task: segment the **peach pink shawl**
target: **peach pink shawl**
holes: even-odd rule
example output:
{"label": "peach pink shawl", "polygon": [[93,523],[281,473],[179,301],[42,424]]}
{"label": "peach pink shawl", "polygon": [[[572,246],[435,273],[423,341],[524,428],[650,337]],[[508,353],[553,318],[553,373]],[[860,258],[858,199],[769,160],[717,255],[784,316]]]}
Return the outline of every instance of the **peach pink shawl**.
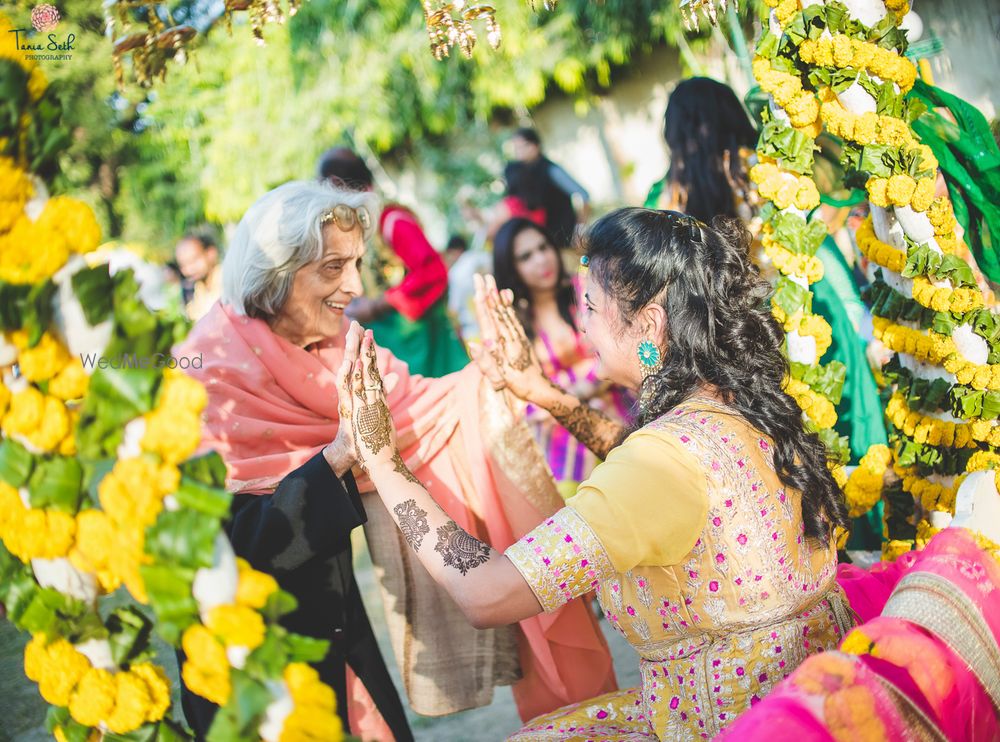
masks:
{"label": "peach pink shawl", "polygon": [[[506,407],[473,366],[438,380],[411,376],[405,364],[380,347],[378,357],[403,457],[443,509],[460,525],[502,551],[561,506],[542,456],[523,423],[512,421]],[[192,331],[176,353],[201,357],[201,369],[189,371],[206,385],[210,402],[203,416],[203,447],[217,450],[228,465],[231,491],[265,494],[337,435],[338,403],[334,372],[343,358],[341,336],[305,350],[274,334],[264,321],[242,317],[218,302]],[[436,585],[402,541],[377,495],[364,498],[369,517],[366,535],[382,585],[388,623],[410,703],[419,714],[439,715],[490,703],[493,686],[511,681],[512,672],[501,632],[478,632],[460,617],[457,607]],[[593,615],[580,600],[556,612],[521,621],[517,639],[523,676],[513,690],[523,720],[616,688],[609,651]],[[351,704],[352,726],[367,738],[385,738],[371,720],[352,722],[362,707]],[[350,695],[365,698],[363,691],[355,681]],[[358,480],[362,492],[371,491],[370,482]]]}

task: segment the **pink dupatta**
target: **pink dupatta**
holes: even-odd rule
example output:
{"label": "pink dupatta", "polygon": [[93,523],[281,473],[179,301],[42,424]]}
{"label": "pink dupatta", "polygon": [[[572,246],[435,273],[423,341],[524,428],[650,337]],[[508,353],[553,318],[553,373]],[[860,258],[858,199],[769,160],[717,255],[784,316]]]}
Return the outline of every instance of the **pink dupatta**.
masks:
{"label": "pink dupatta", "polygon": [[[339,422],[334,374],[343,357],[342,338],[334,338],[305,350],[274,334],[265,322],[237,315],[230,307],[216,304],[178,348],[178,354],[202,357],[201,368],[188,372],[206,385],[210,401],[203,416],[203,447],[217,450],[228,465],[229,487],[233,492],[266,493],[335,437]],[[506,408],[473,365],[439,380],[411,376],[406,365],[380,347],[378,358],[404,459],[451,518],[501,551],[562,505],[541,456],[523,425],[504,418]],[[366,529],[375,565],[389,574],[382,579],[387,614],[410,703],[418,713],[438,715],[489,702],[496,676],[491,652],[463,652],[463,643],[481,645],[485,632],[477,632],[466,622],[453,620],[458,609],[405,547],[399,550],[396,530],[376,495],[364,498],[370,521]],[[522,720],[615,689],[610,654],[594,616],[579,600],[552,614],[544,614],[519,622],[522,678],[513,688]],[[354,727],[367,738],[388,739],[384,722],[376,721]],[[374,710],[362,687],[349,676],[352,699],[361,698],[369,712]],[[453,701],[447,696],[474,690],[475,694]],[[369,481],[359,479],[361,492],[372,491]],[[360,707],[351,703],[352,726]]]}
{"label": "pink dupatta", "polygon": [[793,738],[801,742],[852,742],[863,739],[1000,740],[1000,648],[1000,564],[976,545],[970,531],[950,527],[937,534],[923,551],[908,553],[895,563],[876,565],[870,572],[842,565],[839,581],[850,601],[869,619],[847,638],[868,651],[859,655],[832,651],[809,658],[758,705],[742,716],[719,738],[729,740],[765,740]]}

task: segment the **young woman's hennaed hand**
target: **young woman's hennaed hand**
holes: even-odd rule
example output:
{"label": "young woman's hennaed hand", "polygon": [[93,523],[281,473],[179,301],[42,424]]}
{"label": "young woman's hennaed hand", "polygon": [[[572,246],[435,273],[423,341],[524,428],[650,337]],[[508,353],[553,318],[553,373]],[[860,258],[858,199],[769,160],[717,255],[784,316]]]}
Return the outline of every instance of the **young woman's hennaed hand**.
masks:
{"label": "young woman's hennaed hand", "polygon": [[[516,396],[526,401],[537,402],[550,390],[551,385],[513,309],[513,297],[510,291],[498,291],[494,278],[475,276],[475,306],[482,336],[482,348],[471,351],[484,374],[494,383],[494,388],[498,388],[498,379],[502,378],[504,386]],[[490,358],[482,358],[488,353]]]}
{"label": "young woman's hennaed hand", "polygon": [[361,344],[360,357],[355,361],[351,377],[352,421],[359,462],[363,468],[371,474],[376,468],[386,465],[393,466],[399,456],[397,448],[396,432],[386,400],[385,389],[377,364],[373,333],[369,330],[364,333]]}

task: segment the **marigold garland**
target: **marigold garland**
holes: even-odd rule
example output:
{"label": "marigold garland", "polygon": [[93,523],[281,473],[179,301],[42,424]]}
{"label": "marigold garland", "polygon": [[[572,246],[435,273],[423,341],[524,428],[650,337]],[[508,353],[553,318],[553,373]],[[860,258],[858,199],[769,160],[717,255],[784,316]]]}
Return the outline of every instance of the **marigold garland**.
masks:
{"label": "marigold garland", "polygon": [[874,507],[880,499],[883,491],[885,475],[892,462],[892,452],[886,445],[875,445],[870,447],[848,479],[844,490],[851,519],[862,516]]}
{"label": "marigold garland", "polygon": [[834,405],[825,397],[815,392],[803,382],[792,378],[787,378],[785,384],[785,391],[796,400],[797,404],[815,425],[820,429],[832,428],[837,423],[837,415]]}
{"label": "marigold garland", "polygon": [[[204,386],[176,370],[148,369],[128,375],[87,368],[60,338],[75,337],[72,316],[85,316],[89,326],[113,326],[115,342],[163,347],[177,338],[182,321],[146,307],[132,270],[111,274],[104,262],[69,259],[97,248],[101,232],[91,207],[67,196],[46,197],[45,187],[23,166],[40,155],[25,144],[36,125],[23,102],[44,100],[46,81],[34,64],[9,55],[9,44],[0,44],[0,57],[12,58],[28,72],[28,96],[13,95],[14,115],[0,122],[0,147],[16,157],[0,156],[0,289],[18,300],[0,316],[0,350],[13,369],[0,383],[0,573],[14,577],[0,582],[0,603],[6,604],[10,622],[33,635],[24,652],[25,671],[51,709],[48,725],[57,740],[98,740],[108,735],[185,740],[190,737],[170,719],[171,685],[162,669],[147,662],[118,660],[149,656],[151,619],[132,605],[99,612],[100,598],[124,585],[135,600],[149,604],[159,635],[188,654],[181,673],[191,690],[220,705],[240,704],[217,715],[209,736],[218,739],[252,739],[272,703],[284,703],[286,685],[294,704],[280,731],[282,740],[343,738],[333,692],[305,662],[319,662],[328,650],[325,642],[290,634],[275,623],[295,605],[273,578],[234,558],[221,526],[232,497],[224,490],[225,466],[216,453],[192,458],[201,441],[200,416],[208,398]],[[53,292],[52,277],[62,269],[74,272],[70,284]],[[10,23],[0,13],[0,38],[9,38]],[[233,692],[252,684],[254,693]],[[110,298],[110,307],[90,298]],[[51,316],[62,320],[57,332]],[[123,295],[140,301],[120,302]]]}
{"label": "marigold garland", "polygon": [[912,296],[914,300],[923,306],[938,312],[947,312],[959,314],[964,314],[981,308],[985,305],[982,293],[976,288],[958,287],[960,288],[939,287],[935,286],[925,277],[920,276],[913,279],[912,288]]}
{"label": "marigold garland", "polygon": [[787,276],[797,276],[805,279],[810,284],[818,282],[823,278],[824,272],[822,261],[818,257],[793,253],[783,247],[772,239],[764,238],[762,242],[765,252],[779,272]]}
{"label": "marigold garland", "polygon": [[772,163],[760,163],[751,168],[749,176],[752,182],[758,185],[758,191],[762,197],[773,202],[780,209],[785,209],[793,206],[802,210],[810,210],[819,205],[820,197],[814,181],[808,177],[785,172]]}
{"label": "marigold garland", "polygon": [[859,250],[870,261],[897,274],[901,274],[907,262],[907,253],[901,250],[897,250],[891,246],[880,241],[875,234],[870,215],[865,219],[856,232],[856,239]]}
{"label": "marigold garland", "polygon": [[870,42],[837,33],[830,36],[804,40],[799,49],[799,57],[806,63],[822,67],[865,71],[884,80],[896,83],[904,94],[912,87],[917,77],[917,69],[913,63],[891,50],[880,47]]}

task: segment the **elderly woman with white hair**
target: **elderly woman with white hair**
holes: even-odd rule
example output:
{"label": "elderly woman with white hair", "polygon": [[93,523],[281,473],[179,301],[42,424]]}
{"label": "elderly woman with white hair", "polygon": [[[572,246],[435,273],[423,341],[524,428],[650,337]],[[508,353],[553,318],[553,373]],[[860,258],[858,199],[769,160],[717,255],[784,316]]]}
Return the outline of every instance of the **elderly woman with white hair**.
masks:
{"label": "elderly woman with white hair", "polygon": [[[366,739],[411,739],[401,706],[376,645],[351,569],[350,530],[363,523],[382,586],[390,633],[412,708],[420,714],[441,715],[490,703],[494,686],[511,683],[522,720],[615,688],[609,652],[592,613],[578,600],[552,615],[532,617],[513,628],[476,630],[412,555],[378,497],[358,496],[375,489],[365,476],[353,477],[354,448],[349,425],[339,424],[351,405],[338,404],[353,358],[345,358],[345,339],[362,328],[345,320],[344,307],[362,293],[359,267],[378,212],[375,196],[314,182],[291,182],[264,195],[242,218],[224,260],[222,298],[196,326],[177,352],[202,355],[202,368],[189,372],[205,384],[210,398],[204,416],[204,446],[217,450],[226,461],[234,500],[228,530],[236,551],[256,568],[272,573],[300,604],[285,620],[290,630],[331,641],[330,653],[316,669],[338,693],[344,726]],[[402,460],[457,523],[500,550],[512,544],[532,525],[562,505],[531,435],[474,365],[441,379],[420,378],[383,348],[376,357],[398,431]],[[185,709],[193,726],[205,731],[213,713],[189,695]]]}

